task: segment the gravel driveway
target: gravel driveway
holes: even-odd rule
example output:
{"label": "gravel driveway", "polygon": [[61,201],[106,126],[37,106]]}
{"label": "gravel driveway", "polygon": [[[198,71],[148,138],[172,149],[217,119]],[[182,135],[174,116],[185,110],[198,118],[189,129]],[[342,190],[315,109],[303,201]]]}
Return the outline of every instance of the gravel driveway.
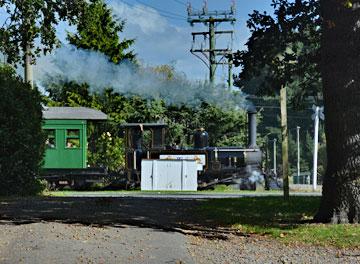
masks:
{"label": "gravel driveway", "polygon": [[160,231],[148,228],[128,227],[117,228],[111,227],[100,227],[55,223],[34,223],[26,225],[4,225],[0,226],[1,233],[0,252],[0,263],[38,263],[45,264],[62,263],[66,264],[75,263],[150,263],[156,264],[161,263],[194,263],[186,247],[186,237],[178,233]]}
{"label": "gravel driveway", "polygon": [[214,229],[211,221],[200,219],[193,215],[194,211],[205,199],[162,199],[138,197],[125,198],[104,197],[100,198],[36,197],[35,198],[5,199],[0,200],[0,263],[337,263],[360,263],[360,250],[340,250],[335,248],[298,245],[285,246],[278,242],[265,237],[254,235],[247,237],[234,234],[223,229]]}

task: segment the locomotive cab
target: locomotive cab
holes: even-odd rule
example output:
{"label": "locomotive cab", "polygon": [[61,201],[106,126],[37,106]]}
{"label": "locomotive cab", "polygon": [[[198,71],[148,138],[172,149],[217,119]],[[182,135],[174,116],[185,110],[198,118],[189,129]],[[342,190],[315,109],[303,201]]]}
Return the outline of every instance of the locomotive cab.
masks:
{"label": "locomotive cab", "polygon": [[[157,151],[161,151],[165,149],[165,136],[167,125],[160,123],[127,123],[120,126],[124,129],[125,147],[125,166],[127,177],[128,183],[132,184],[139,185],[140,183],[141,160],[146,158],[149,159],[152,152]],[[146,145],[144,147],[144,140],[148,141]],[[150,131],[150,134],[146,133]]]}

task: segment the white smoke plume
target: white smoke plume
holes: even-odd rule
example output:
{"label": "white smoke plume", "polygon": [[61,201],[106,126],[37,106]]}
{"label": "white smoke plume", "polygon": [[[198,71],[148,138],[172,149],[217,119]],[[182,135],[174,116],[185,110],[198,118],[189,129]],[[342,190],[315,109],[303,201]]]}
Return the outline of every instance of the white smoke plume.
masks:
{"label": "white smoke plume", "polygon": [[248,178],[251,183],[258,183],[263,184],[265,181],[264,177],[259,171],[255,170],[250,166],[248,165],[246,168],[246,172],[251,176]]}
{"label": "white smoke plume", "polygon": [[224,85],[220,85],[213,87],[205,83],[196,83],[188,81],[185,77],[179,74],[172,80],[168,80],[160,74],[156,73],[150,68],[137,67],[129,63],[123,63],[119,65],[114,64],[108,61],[107,57],[98,52],[89,51],[75,48],[76,47],[68,45],[60,48],[50,55],[39,59],[37,64],[34,68],[34,74],[38,84],[44,87],[51,82],[64,81],[74,81],[78,83],[88,83],[92,92],[100,92],[105,88],[113,88],[115,91],[125,95],[138,95],[148,99],[163,99],[167,104],[196,106],[203,102],[211,103],[223,107],[234,107],[246,108],[246,97],[240,92],[235,93],[227,89]]}

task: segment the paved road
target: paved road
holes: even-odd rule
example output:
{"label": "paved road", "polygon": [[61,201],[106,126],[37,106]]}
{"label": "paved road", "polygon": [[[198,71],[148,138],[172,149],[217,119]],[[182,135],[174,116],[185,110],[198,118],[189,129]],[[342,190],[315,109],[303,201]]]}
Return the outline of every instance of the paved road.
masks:
{"label": "paved road", "polygon": [[155,229],[129,226],[114,227],[110,226],[89,226],[77,224],[69,224],[50,222],[38,222],[40,223],[23,224],[19,225],[5,224],[0,225],[1,238],[0,243],[0,264],[16,264],[20,263],[35,264],[69,264],[92,263],[103,264],[107,263],[142,264],[190,264],[195,263],[199,264],[262,263],[317,263],[342,264],[347,263],[351,264],[360,263],[360,250],[348,250],[325,247],[302,245],[286,245],[272,239],[255,235],[248,237],[232,235],[227,235],[226,239],[210,239]]}
{"label": "paved road", "polygon": [[0,243],[0,264],[14,264],[23,263],[34,264],[39,263],[44,264],[65,263],[63,264],[82,263],[140,263],[154,264],[165,263],[194,263],[187,248],[187,240],[185,235],[178,233],[161,231],[148,228],[141,228],[125,226],[121,228],[111,227],[100,227],[55,223],[34,223],[26,225],[0,225],[1,240]]}

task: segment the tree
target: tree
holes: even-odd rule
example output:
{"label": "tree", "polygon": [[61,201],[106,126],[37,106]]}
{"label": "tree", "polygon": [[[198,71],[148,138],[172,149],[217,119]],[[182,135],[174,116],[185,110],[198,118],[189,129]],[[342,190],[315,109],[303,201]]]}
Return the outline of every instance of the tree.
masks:
{"label": "tree", "polygon": [[30,84],[25,84],[16,76],[14,70],[6,66],[0,66],[0,73],[0,110],[0,147],[0,196],[5,195],[28,195],[35,194],[41,190],[39,183],[35,178],[39,173],[44,151],[45,137],[41,128],[42,124],[42,115],[41,98],[38,91],[31,89]]}
{"label": "tree", "polygon": [[279,0],[273,0],[274,15],[254,11],[247,23],[247,25],[251,32],[251,35],[247,43],[247,50],[235,52],[233,60],[236,67],[241,66],[242,70],[240,74],[236,79],[235,85],[239,87],[245,92],[249,94],[274,96],[279,95],[280,86],[284,85],[289,89],[290,100],[294,106],[298,106],[310,96],[318,100],[318,95],[321,90],[321,83],[320,70],[318,62],[320,57],[320,31],[321,21],[318,0],[293,1]]}
{"label": "tree", "polygon": [[[90,88],[91,84],[85,83],[80,84],[72,81],[66,82],[61,82],[54,83],[48,83],[47,90],[53,102],[48,103],[52,105],[73,106],[84,106],[98,109],[108,114],[112,122],[106,125],[89,126],[89,164],[93,166],[105,166],[111,171],[118,171],[124,164],[122,140],[119,136],[119,124],[123,123],[127,120],[136,120],[136,117],[142,115],[146,118],[145,111],[139,113],[138,108],[147,109],[147,105],[146,101],[136,96],[129,100],[123,96],[114,92],[111,88],[105,87],[101,93],[91,93]],[[125,61],[135,62],[135,54],[131,51],[126,51],[134,42],[134,40],[120,40],[119,34],[124,30],[125,22],[117,19],[113,17],[112,12],[106,5],[103,0],[91,0],[79,17],[79,21],[77,24],[77,32],[74,34],[69,33],[67,37],[70,43],[78,48],[89,50],[97,51],[105,54],[112,63],[118,64]],[[134,104],[139,104],[134,109]]]}
{"label": "tree", "polygon": [[1,51],[7,55],[7,62],[14,65],[22,60],[25,67],[25,80],[32,83],[32,74],[29,70],[30,65],[35,63],[36,58],[41,52],[45,54],[52,51],[59,44],[56,35],[56,26],[61,21],[67,20],[70,24],[76,23],[78,16],[82,14],[86,1],[84,0],[29,0],[0,0],[0,7],[4,8],[8,15],[4,23],[0,29],[0,41]]}
{"label": "tree", "polygon": [[168,137],[172,144],[175,142],[183,146],[193,146],[192,137],[195,130],[201,127],[205,128],[209,135],[209,144],[212,146],[246,146],[247,142],[247,128],[246,113],[244,110],[232,109],[224,109],[207,103],[203,103],[197,107],[188,107],[184,105],[180,106],[167,106],[163,119],[169,126],[169,130]]}
{"label": "tree", "polygon": [[117,64],[125,60],[134,61],[135,59],[134,51],[126,52],[134,42],[133,38],[129,40],[125,39],[120,42],[119,33],[123,31],[125,25],[125,21],[116,19],[113,15],[111,10],[106,5],[103,0],[91,0],[89,5],[85,8],[83,13],[80,17],[80,21],[77,25],[77,33],[73,34],[69,33],[68,36],[69,43],[79,48],[91,50],[100,51],[106,55],[113,63]]}
{"label": "tree", "polygon": [[359,138],[360,128],[360,109],[359,105],[360,97],[359,91],[360,87],[360,54],[358,46],[360,42],[359,22],[360,16],[360,1],[328,0],[321,0],[321,12],[323,20],[323,34],[321,42],[321,69],[323,80],[323,90],[325,106],[325,130],[327,142],[327,153],[328,163],[323,185],[323,194],[320,208],[315,218],[316,221],[337,223],[360,222],[360,142]]}
{"label": "tree", "polygon": [[[261,14],[257,11],[251,14],[247,24],[250,29],[252,34],[247,43],[248,50],[235,52],[233,60],[236,67],[241,65],[243,68],[236,85],[241,87],[250,82],[252,85],[256,84],[262,88],[255,89],[257,94],[280,95],[282,138],[282,151],[284,190],[284,198],[289,199],[288,160],[288,140],[287,117],[287,91],[293,82],[301,82],[302,86],[313,85],[313,80],[318,80],[319,76],[316,70],[317,66],[312,59],[317,57],[316,39],[319,35],[317,26],[319,22],[317,0],[312,0],[288,2],[287,0],[273,0],[272,4],[275,10],[274,17],[265,13]],[[293,91],[297,99],[309,94],[308,90],[314,93],[314,89],[305,89],[300,93]]]}

